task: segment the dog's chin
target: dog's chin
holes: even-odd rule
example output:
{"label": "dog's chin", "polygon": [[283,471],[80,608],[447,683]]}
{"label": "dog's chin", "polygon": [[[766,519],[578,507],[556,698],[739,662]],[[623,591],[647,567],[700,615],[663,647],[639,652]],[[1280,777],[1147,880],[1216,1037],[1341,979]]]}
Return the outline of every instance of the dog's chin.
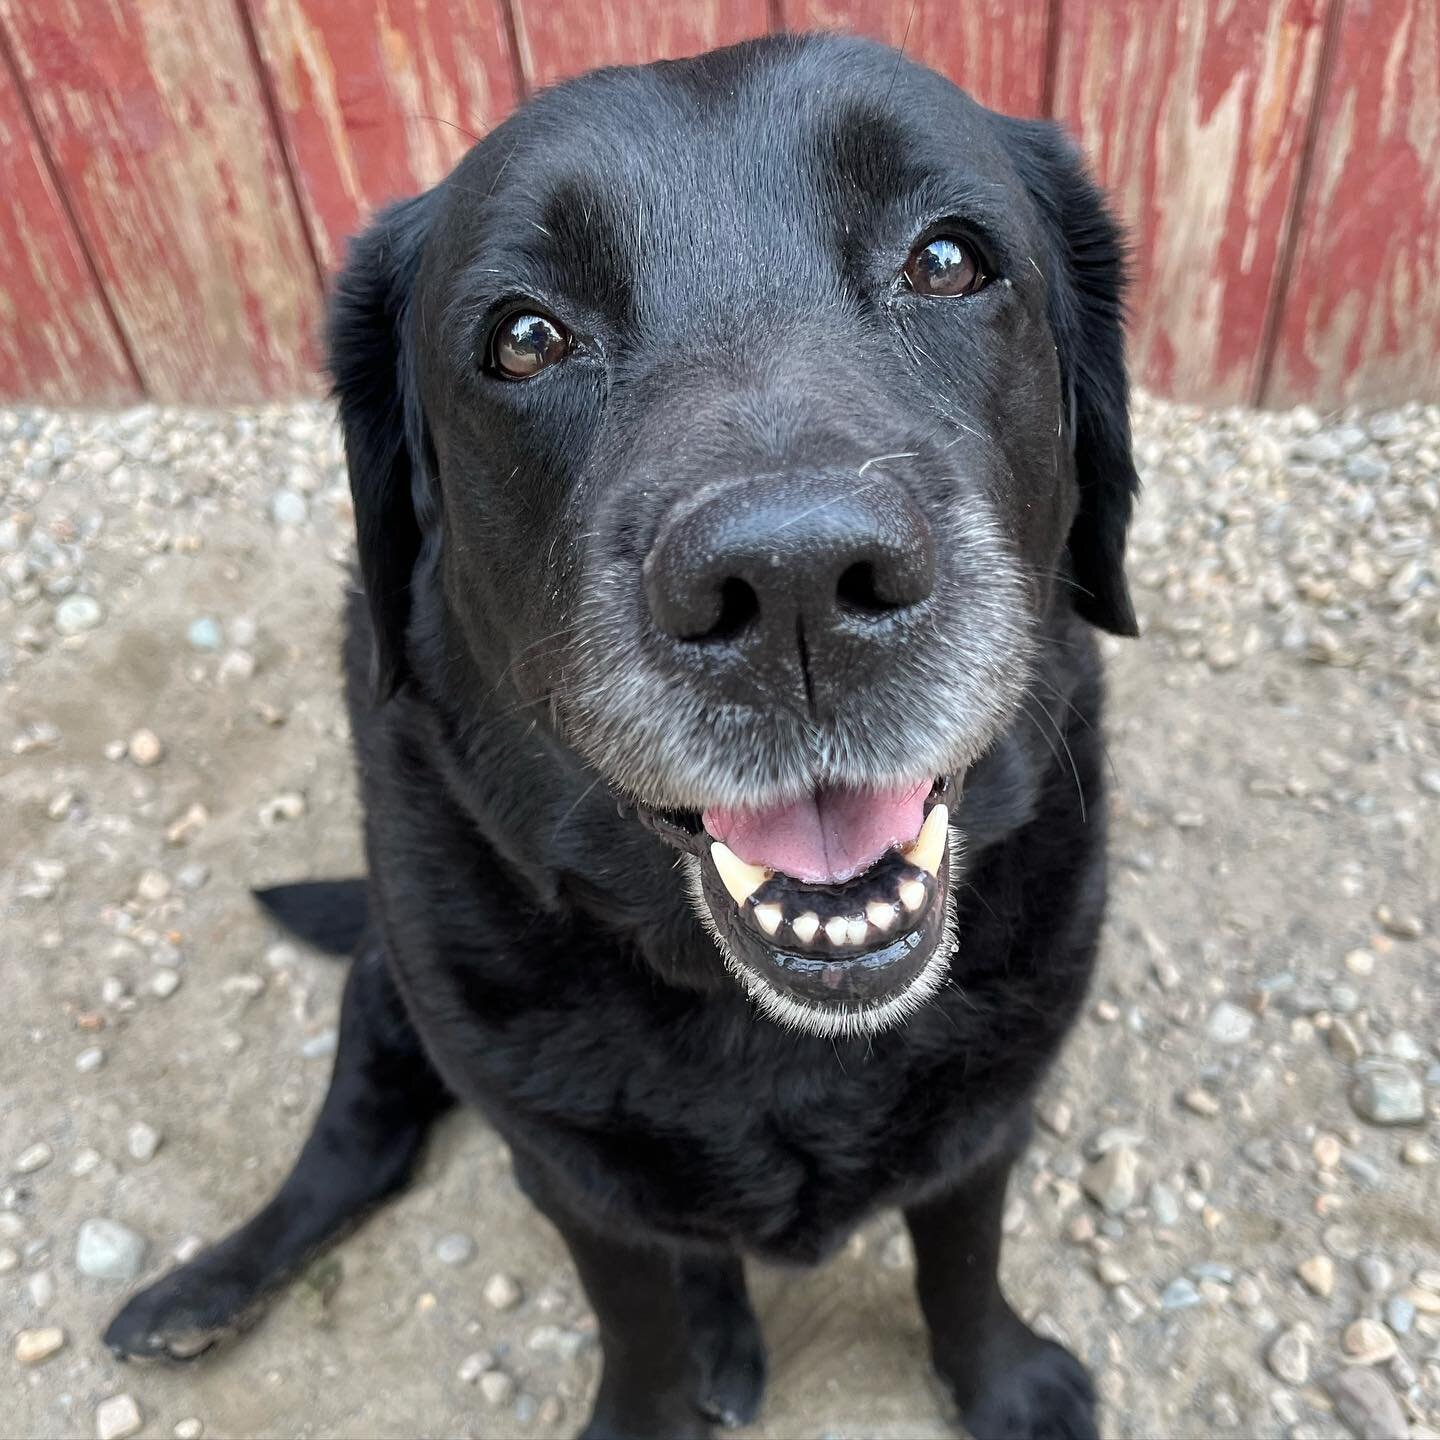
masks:
{"label": "dog's chin", "polygon": [[944,985],[956,939],[952,880],[963,863],[963,836],[949,825],[942,781],[927,800],[921,833],[910,845],[892,847],[864,869],[843,881],[808,885],[779,872],[742,864],[723,844],[691,843],[684,858],[692,902],[731,974],[765,1015],[787,1028],[821,1037],[871,1035],[902,1024]]}

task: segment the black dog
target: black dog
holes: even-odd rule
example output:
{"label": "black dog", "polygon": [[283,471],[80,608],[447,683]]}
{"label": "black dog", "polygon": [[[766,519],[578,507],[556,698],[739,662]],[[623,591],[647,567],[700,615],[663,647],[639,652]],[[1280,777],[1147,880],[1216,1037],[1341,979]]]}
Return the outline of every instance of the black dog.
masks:
{"label": "black dog", "polygon": [[446,184],[388,211],[355,245],[333,306],[331,353],[351,472],[366,597],[349,615],[349,696],[367,816],[369,892],[297,888],[269,898],[304,934],[337,943],[357,932],[331,1092],[292,1176],[249,1225],[131,1301],[107,1334],[120,1355],[190,1355],[247,1321],[264,1295],[322,1244],[407,1180],[430,1121],[455,1099],[480,1107],[512,1147],[518,1182],[564,1235],[599,1321],[605,1369],[587,1435],[681,1437],[758,1414],[765,1360],[739,1257],[818,1262],[882,1205],[904,1208],[936,1365],[977,1436],[1092,1436],[1091,1382],[1073,1356],[1029,1330],[999,1292],[996,1273],[1006,1175],[1026,1140],[1030,1099],[1084,997],[1105,893],[1099,671],[1090,626],[1135,633],[1121,562],[1133,496],[1116,227],[1057,130],[988,113],[935,74],[862,41],[784,37],[674,63],[597,73],[543,94],[477,146]]}

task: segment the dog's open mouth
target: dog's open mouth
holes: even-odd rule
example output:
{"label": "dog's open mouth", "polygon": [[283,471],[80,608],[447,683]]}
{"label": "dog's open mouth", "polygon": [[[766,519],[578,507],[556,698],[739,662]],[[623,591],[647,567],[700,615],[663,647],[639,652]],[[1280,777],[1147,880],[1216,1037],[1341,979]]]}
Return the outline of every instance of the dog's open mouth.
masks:
{"label": "dog's open mouth", "polygon": [[766,1011],[789,1024],[822,1034],[875,1031],[903,1018],[934,990],[944,974],[952,843],[949,816],[950,781],[941,777],[890,789],[820,789],[795,801],[751,809],[715,807],[697,815],[642,812],[643,819],[688,855],[693,890],[732,970]]}

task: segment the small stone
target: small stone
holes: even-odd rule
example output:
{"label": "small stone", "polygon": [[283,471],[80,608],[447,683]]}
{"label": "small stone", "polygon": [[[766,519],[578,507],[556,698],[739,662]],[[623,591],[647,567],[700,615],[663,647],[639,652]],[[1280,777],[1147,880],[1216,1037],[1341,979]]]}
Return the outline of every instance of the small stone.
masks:
{"label": "small stone", "polygon": [[150,989],[157,998],[164,999],[174,994],[182,982],[180,974],[172,969],[160,969],[153,974],[150,981]]}
{"label": "small stone", "polygon": [[443,1237],[435,1244],[435,1257],[443,1264],[451,1266],[459,1266],[469,1261],[473,1257],[475,1248],[473,1240],[467,1235],[460,1233],[453,1233]]}
{"label": "small stone", "polygon": [[47,1166],[53,1158],[53,1151],[47,1143],[40,1141],[27,1147],[14,1161],[13,1168],[14,1173],[21,1175],[31,1174]]}
{"label": "small stone", "polygon": [[299,791],[287,791],[275,795],[260,808],[259,816],[260,823],[268,828],[272,828],[281,822],[298,820],[306,813],[306,797]]}
{"label": "small stone", "polygon": [[1395,913],[1389,906],[1383,904],[1376,907],[1376,919],[1386,933],[1395,937],[1410,940],[1421,938],[1425,932],[1424,922],[1416,915]]}
{"label": "small stone", "polygon": [[515,1395],[516,1385],[512,1377],[500,1370],[492,1369],[481,1375],[479,1379],[479,1386],[481,1393],[487,1404],[497,1407],[508,1403]]}
{"label": "small stone", "polygon": [[1423,1123],[1425,1116],[1424,1092],[1420,1080],[1397,1062],[1383,1060],[1361,1061],[1355,1068],[1355,1078],[1349,1091],[1352,1108],[1364,1119],[1375,1125],[1399,1125]]}
{"label": "small stone", "polygon": [[1338,1414],[1359,1440],[1402,1440],[1410,1433],[1403,1410],[1387,1382],[1372,1370],[1352,1368],[1339,1371],[1328,1382],[1328,1388]]}
{"label": "small stone", "polygon": [[1398,1352],[1398,1346],[1394,1334],[1380,1322],[1367,1318],[1362,1318],[1353,1322],[1343,1333],[1341,1343],[1342,1349],[1352,1362],[1359,1365],[1374,1365],[1386,1362]]}
{"label": "small stone", "polygon": [[463,1360],[457,1370],[457,1378],[467,1384],[476,1384],[483,1375],[494,1366],[494,1357],[491,1352],[483,1351],[470,1354]]}
{"label": "small stone", "polygon": [[46,1312],[55,1299],[55,1282],[49,1270],[41,1270],[33,1273],[26,1279],[26,1293],[32,1308],[38,1313]]}
{"label": "small stone", "polygon": [[1296,1268],[1297,1274],[1307,1289],[1320,1298],[1329,1298],[1333,1293],[1335,1277],[1335,1268],[1333,1260],[1327,1255],[1317,1254],[1299,1264]]}
{"label": "small stone", "polygon": [[104,610],[100,603],[91,596],[80,594],[72,594],[59,601],[54,614],[54,624],[57,631],[64,636],[76,635],[90,630],[100,625],[104,618]]}
{"label": "small stone", "polygon": [[1398,1335],[1404,1336],[1410,1333],[1415,1321],[1417,1311],[1414,1303],[1403,1295],[1389,1297],[1384,1308],[1385,1322],[1388,1328]]}
{"label": "small stone", "polygon": [[168,897],[173,886],[169,878],[163,871],[152,868],[141,872],[136,884],[136,893],[138,898],[150,903],[155,903]]}
{"label": "small stone", "polygon": [[489,1277],[485,1283],[482,1293],[485,1300],[496,1311],[509,1311],[519,1304],[522,1297],[522,1289],[518,1282],[511,1276],[502,1272],[497,1272]]}
{"label": "small stone", "polygon": [[204,652],[216,652],[222,647],[224,639],[222,630],[218,622],[210,617],[200,617],[191,622],[186,631],[187,642],[193,649]]}
{"label": "small stone", "polygon": [[539,1402],[532,1394],[522,1393],[515,1402],[513,1413],[517,1422],[523,1425],[529,1425],[535,1420],[539,1409]]}
{"label": "small stone", "polygon": [[1130,1278],[1130,1274],[1122,1264],[1112,1256],[1103,1255],[1096,1261],[1096,1274],[1103,1285],[1111,1288],[1126,1283]]}
{"label": "small stone", "polygon": [[199,1418],[188,1417],[176,1422],[172,1432],[177,1440],[200,1440],[204,1433],[204,1424]]}
{"label": "small stone", "polygon": [[1193,1113],[1208,1118],[1212,1118],[1220,1113],[1221,1109],[1220,1103],[1213,1094],[1202,1086],[1197,1085],[1186,1089],[1182,1094],[1181,1099],[1184,1106]]}
{"label": "small stone", "polygon": [[298,526],[304,524],[308,518],[308,504],[304,496],[292,490],[282,489],[275,492],[271,501],[271,515],[276,524],[284,526]]}
{"label": "small stone", "polygon": [[1257,1281],[1249,1274],[1238,1277],[1231,1296],[1238,1306],[1246,1310],[1255,1310],[1263,1301],[1263,1294]]}
{"label": "small stone", "polygon": [[[1405,1289],[1401,1294],[1416,1310],[1428,1316],[1440,1316],[1440,1290],[1418,1283]],[[1435,1278],[1440,1282],[1440,1277]]]}
{"label": "small stone", "polygon": [[66,1343],[66,1333],[59,1327],[51,1326],[19,1331],[15,1339],[14,1351],[16,1360],[21,1366],[31,1367],[40,1365],[60,1351]]}
{"label": "small stone", "polygon": [[1202,1303],[1203,1298],[1193,1282],[1183,1276],[1170,1283],[1161,1294],[1160,1301],[1162,1309],[1169,1311],[1191,1308]]}
{"label": "small stone", "polygon": [[1147,1194],[1147,1204],[1155,1223],[1163,1228],[1173,1227],[1179,1222],[1180,1214],[1179,1201],[1172,1188],[1157,1182],[1151,1185]]}
{"label": "small stone", "polygon": [[333,1056],[338,1049],[338,1031],[333,1027],[329,1027],[306,1039],[301,1046],[301,1055],[307,1059],[321,1059]]}
{"label": "small stone", "polygon": [[127,746],[127,753],[131,761],[137,765],[146,768],[156,765],[163,757],[165,752],[163,743],[155,732],[147,728],[141,728],[132,733]]}
{"label": "small stone", "polygon": [[1051,1103],[1042,1105],[1037,1108],[1037,1117],[1043,1127],[1058,1137],[1063,1138],[1069,1134],[1073,1121],[1073,1111],[1071,1106],[1061,1099]]}
{"label": "small stone", "polygon": [[1117,1145],[1086,1168],[1081,1174],[1081,1185],[1090,1198],[1109,1214],[1121,1214],[1135,1202],[1139,1163],[1137,1154],[1126,1145]]}
{"label": "small stone", "polygon": [[105,1056],[103,1049],[99,1047],[88,1047],[77,1055],[74,1064],[77,1071],[81,1073],[93,1073],[101,1068],[104,1064]]}
{"label": "small stone", "polygon": [[1322,1242],[1329,1253],[1337,1259],[1352,1261],[1359,1257],[1362,1241],[1360,1233],[1353,1227],[1338,1224],[1328,1226],[1322,1234]]}
{"label": "small stone", "polygon": [[1401,1156],[1403,1162],[1413,1167],[1424,1167],[1435,1163],[1436,1153],[1426,1140],[1419,1138],[1407,1139],[1402,1147]]}
{"label": "small stone", "polygon": [[1368,950],[1356,948],[1350,951],[1344,957],[1345,968],[1352,974],[1363,978],[1372,975],[1375,969],[1376,959],[1374,953]]}
{"label": "small stone", "polygon": [[1343,1061],[1352,1062],[1359,1059],[1363,1053],[1363,1046],[1355,1029],[1347,1020],[1337,1017],[1332,1019],[1328,1035],[1328,1042],[1331,1052]]}
{"label": "small stone", "polygon": [[147,1246],[146,1240],[136,1232],[119,1222],[102,1217],[87,1220],[81,1225],[77,1239],[75,1262],[80,1272],[92,1278],[120,1282],[131,1282],[141,1271]]}
{"label": "small stone", "polygon": [[1322,1132],[1316,1136],[1312,1146],[1312,1154],[1317,1166],[1323,1170],[1333,1170],[1338,1166],[1343,1152],[1340,1140],[1334,1135],[1328,1132]]}
{"label": "small stone", "polygon": [[1380,1257],[1366,1255],[1357,1260],[1356,1269],[1363,1287],[1371,1294],[1382,1295],[1389,1291],[1394,1282],[1394,1273],[1392,1267]]}
{"label": "small stone", "polygon": [[1266,1354],[1267,1366],[1276,1377],[1293,1386],[1305,1385],[1310,1378],[1312,1336],[1308,1326],[1299,1324],[1282,1331],[1271,1344]]}
{"label": "small stone", "polygon": [[148,1163],[158,1151],[161,1141],[160,1133],[147,1123],[142,1121],[137,1121],[128,1128],[126,1138],[127,1150],[131,1158],[138,1163],[143,1164]]}
{"label": "small stone", "polygon": [[95,1413],[96,1440],[126,1440],[137,1433],[142,1427],[142,1417],[136,1401],[129,1394],[120,1394],[102,1401],[97,1407]]}
{"label": "small stone", "polygon": [[12,1246],[0,1246],[0,1276],[11,1274],[19,1267],[20,1257],[18,1253]]}
{"label": "small stone", "polygon": [[1255,1017],[1253,1013],[1228,1001],[1221,1001],[1211,1012],[1206,1024],[1206,1032],[1210,1039],[1219,1044],[1228,1045],[1240,1044],[1248,1040],[1254,1029]]}

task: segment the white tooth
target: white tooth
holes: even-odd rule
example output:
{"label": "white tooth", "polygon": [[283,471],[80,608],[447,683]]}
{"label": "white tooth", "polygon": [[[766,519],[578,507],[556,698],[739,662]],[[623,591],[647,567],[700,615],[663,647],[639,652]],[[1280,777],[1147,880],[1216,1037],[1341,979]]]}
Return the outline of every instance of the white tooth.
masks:
{"label": "white tooth", "polygon": [[866,914],[870,923],[883,933],[889,930],[895,923],[897,916],[896,906],[891,902],[871,901],[866,905]]}
{"label": "white tooth", "polygon": [[770,876],[770,871],[764,867],[749,864],[743,861],[726,845],[717,841],[711,845],[711,855],[722,882],[736,903],[742,905]]}
{"label": "white tooth", "polygon": [[864,944],[868,934],[869,926],[864,919],[855,918],[849,921],[847,927],[847,939],[852,946],[859,946]]}
{"label": "white tooth", "polygon": [[908,861],[937,877],[947,841],[948,809],[944,804],[936,804],[926,818],[920,834],[910,847],[902,852]]}
{"label": "white tooth", "polygon": [[825,928],[826,935],[833,945],[840,946],[846,942],[849,927],[848,922],[844,917],[836,916],[826,923]]}
{"label": "white tooth", "polygon": [[902,883],[899,888],[899,897],[906,910],[913,913],[921,909],[926,901],[926,889],[923,882],[918,880],[910,880]]}
{"label": "white tooth", "polygon": [[808,944],[813,941],[820,927],[819,917],[814,912],[804,912],[792,922],[792,928],[797,938],[803,943]]}
{"label": "white tooth", "polygon": [[755,906],[753,911],[756,920],[768,935],[772,936],[776,934],[783,920],[783,910],[779,904],[771,903],[764,903]]}

